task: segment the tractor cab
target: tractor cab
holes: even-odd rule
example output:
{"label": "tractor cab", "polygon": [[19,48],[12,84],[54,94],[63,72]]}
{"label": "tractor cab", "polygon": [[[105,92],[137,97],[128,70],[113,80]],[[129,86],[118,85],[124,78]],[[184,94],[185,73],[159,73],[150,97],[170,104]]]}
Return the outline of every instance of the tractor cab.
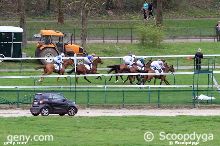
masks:
{"label": "tractor cab", "polygon": [[64,35],[62,32],[53,30],[41,30],[39,35],[35,36],[36,37],[40,37],[40,39],[37,45],[36,51],[35,54],[36,57],[41,57],[46,58],[40,60],[42,64],[51,63],[52,63],[54,57],[63,52],[67,56],[74,56],[75,52],[78,55],[83,55],[85,52],[83,48],[78,45],[72,43],[72,39],[71,38],[71,43],[64,43]]}

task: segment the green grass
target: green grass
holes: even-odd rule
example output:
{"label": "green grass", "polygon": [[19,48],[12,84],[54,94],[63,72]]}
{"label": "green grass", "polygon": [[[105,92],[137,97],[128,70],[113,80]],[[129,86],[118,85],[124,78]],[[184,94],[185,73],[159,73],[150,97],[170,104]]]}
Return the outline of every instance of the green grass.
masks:
{"label": "green grass", "polygon": [[[219,19],[181,19],[165,19],[164,21],[164,25],[166,36],[172,37],[185,36],[207,36],[213,35],[215,34],[215,30],[214,28],[218,20]],[[137,38],[138,34],[136,27],[143,24],[143,22],[139,20],[135,20],[133,21],[89,21],[88,26],[88,39],[91,39],[98,38],[102,39],[103,35],[105,36],[105,39],[116,39],[117,37],[122,38],[130,39],[131,33],[131,27],[133,30],[133,38]],[[33,35],[37,33],[42,29],[53,29],[61,31],[67,33],[74,33],[76,37],[76,38],[80,38],[80,31],[81,25],[80,21],[65,20],[65,24],[61,25],[59,23],[58,25],[56,21],[27,21],[27,35],[29,39],[29,40],[33,40]],[[18,22],[12,21],[2,21],[1,20],[0,25],[9,25],[18,26]],[[149,22],[154,24],[154,21]]]}
{"label": "green grass", "polygon": [[[69,98],[76,101],[80,104],[87,104],[91,105],[98,104],[116,104],[120,105],[125,104],[158,104],[158,93],[156,87],[155,92],[152,87],[150,94],[148,89],[142,90],[135,88],[120,88],[113,89],[107,88],[107,91],[103,88],[91,88],[92,87],[84,89],[77,88],[77,93],[74,92],[75,88],[70,89],[66,88],[43,89],[39,90],[35,89],[27,91],[20,90],[19,100],[30,103],[35,92],[42,92],[46,90],[52,90],[62,92]],[[164,43],[158,48],[153,48],[150,46],[142,46],[138,44],[88,44],[87,50],[90,54],[94,52],[99,56],[122,56],[126,55],[130,52],[140,56],[145,55],[151,56],[152,55],[178,55],[182,54],[185,55],[194,54],[198,47],[201,47],[204,54],[219,54],[220,47],[218,43],[203,42],[201,43],[171,43],[173,44]],[[160,102],[162,106],[165,105],[172,104],[170,105],[179,104],[192,105],[192,92],[191,88],[182,89],[178,88],[169,88],[160,92]],[[76,85],[74,78],[66,80],[62,78],[57,83],[55,78],[46,78],[42,84],[35,81],[39,78],[34,78],[30,79],[1,79],[0,85],[3,86],[62,86]],[[22,69],[18,72],[0,72],[0,76],[14,76],[18,75],[23,76],[30,76],[41,75],[43,71],[38,71],[30,72],[21,70],[24,69],[33,69],[40,64],[35,60],[30,60],[28,61],[19,62],[13,61],[6,61],[0,64],[1,69]],[[97,80],[93,77],[87,77],[93,82],[89,84],[82,78],[79,79],[79,85],[87,85],[91,86],[100,85],[123,85],[122,80],[116,84],[114,83],[115,79],[108,81],[110,77],[105,77],[101,80]],[[193,75],[176,75],[174,81],[174,76],[170,75],[166,77],[171,84],[182,85],[193,85]],[[193,66],[193,62],[184,58],[165,58],[168,64],[183,66]],[[11,93],[4,90],[1,91],[1,98],[6,99],[11,102],[17,101],[18,99],[17,91],[15,88]],[[106,65],[120,64],[120,59],[104,59],[104,64],[98,67],[105,68],[108,66]],[[28,47],[23,50],[29,56],[34,57],[35,44],[29,44]],[[200,75],[198,84],[202,85],[207,85],[207,75]],[[218,93],[215,87],[212,93],[214,97],[218,97]],[[220,58],[216,56],[215,61],[216,65],[220,65]],[[199,88],[204,91],[200,91],[199,94],[207,94],[206,88]],[[178,72],[193,71],[193,69],[189,70],[175,70]],[[218,98],[212,102],[216,104],[220,103]],[[218,82],[219,75],[215,74],[214,75]],[[98,71],[101,73],[106,74],[106,71]],[[208,60],[203,60],[206,65]],[[153,85],[153,81],[148,84]],[[128,81],[125,85],[129,85]],[[159,84],[159,79],[156,83]],[[91,91],[94,89],[97,91]],[[149,58],[145,60],[151,59]]]}
{"label": "green grass", "polygon": [[[0,118],[0,128],[2,129],[0,133],[0,142],[5,142],[8,135],[26,135],[30,136],[37,135],[53,135],[53,141],[39,142],[33,141],[29,141],[27,145],[40,145],[51,146],[49,145],[60,146],[60,145],[67,146],[73,145],[82,146],[125,146],[140,146],[144,145],[161,146],[165,146],[169,145],[169,140],[158,140],[162,137],[159,135],[161,131],[162,132],[173,134],[173,133],[180,134],[190,134],[194,132],[198,134],[213,134],[213,140],[205,142],[200,141],[199,145],[204,146],[216,146],[220,144],[220,141],[218,137],[220,133],[219,128],[219,117],[196,117],[188,116],[166,117],[145,117],[141,116],[123,117],[68,117],[64,117],[51,116],[47,117],[30,117],[8,118]],[[155,138],[152,142],[145,142],[144,137],[144,132],[150,131],[154,134]]]}

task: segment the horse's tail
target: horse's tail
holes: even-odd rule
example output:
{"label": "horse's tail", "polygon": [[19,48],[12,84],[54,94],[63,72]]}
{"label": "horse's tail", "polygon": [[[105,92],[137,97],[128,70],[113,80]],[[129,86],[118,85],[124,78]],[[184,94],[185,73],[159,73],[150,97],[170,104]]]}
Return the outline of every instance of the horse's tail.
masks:
{"label": "horse's tail", "polygon": [[110,73],[113,71],[118,72],[120,69],[120,65],[111,65],[106,67],[110,68],[111,69],[107,72]]}
{"label": "horse's tail", "polygon": [[35,67],[35,70],[42,69],[46,67],[43,65],[41,66]]}
{"label": "horse's tail", "polygon": [[119,70],[120,69],[120,65],[109,65],[111,66],[107,66],[107,67],[112,69]]}

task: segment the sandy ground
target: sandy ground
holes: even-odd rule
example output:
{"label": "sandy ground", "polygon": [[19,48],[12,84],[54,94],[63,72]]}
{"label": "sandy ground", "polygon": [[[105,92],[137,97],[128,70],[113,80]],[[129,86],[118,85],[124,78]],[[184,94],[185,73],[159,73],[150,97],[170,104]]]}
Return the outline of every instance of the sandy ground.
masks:
{"label": "sandy ground", "polygon": [[[182,115],[201,116],[220,116],[220,109],[79,109],[79,111],[76,116],[175,116]],[[0,117],[11,117],[32,116],[29,110],[16,109],[2,110],[4,109],[0,110]]]}

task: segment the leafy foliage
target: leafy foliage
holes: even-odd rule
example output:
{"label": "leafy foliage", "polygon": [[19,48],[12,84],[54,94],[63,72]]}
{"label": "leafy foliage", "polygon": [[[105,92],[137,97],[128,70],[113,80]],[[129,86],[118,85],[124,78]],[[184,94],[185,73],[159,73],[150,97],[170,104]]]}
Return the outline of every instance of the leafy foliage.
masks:
{"label": "leafy foliage", "polygon": [[151,25],[153,24],[150,24],[146,25],[142,25],[137,27],[139,34],[139,38],[140,42],[142,45],[159,46],[163,40],[164,35],[163,28],[161,26]]}

